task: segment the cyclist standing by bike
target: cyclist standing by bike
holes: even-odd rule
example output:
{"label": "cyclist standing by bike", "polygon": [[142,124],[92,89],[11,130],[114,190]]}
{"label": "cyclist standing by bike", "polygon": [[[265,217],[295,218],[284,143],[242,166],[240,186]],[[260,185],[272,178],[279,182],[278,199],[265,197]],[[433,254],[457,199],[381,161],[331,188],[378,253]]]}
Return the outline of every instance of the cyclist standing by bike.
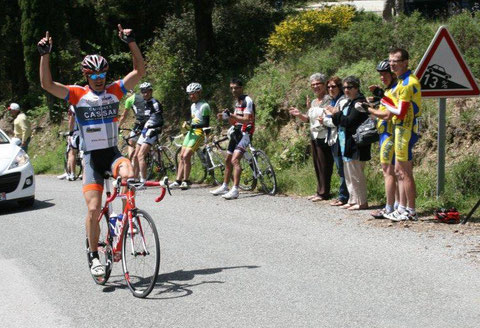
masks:
{"label": "cyclist standing by bike", "polygon": [[79,126],[82,148],[84,152],[84,163],[83,192],[88,210],[86,218],[86,231],[90,246],[91,274],[95,276],[105,275],[105,267],[101,264],[97,250],[100,230],[97,218],[100,214],[105,171],[111,170],[114,177],[120,176],[124,181],[133,177],[133,169],[129,160],[123,157],[117,147],[118,132],[117,119],[120,100],[126,92],[137,84],[146,71],[142,55],[135,41],[133,31],[129,29],[123,29],[119,23],[118,27],[120,40],[128,44],[133,59],[133,70],[122,79],[106,85],[106,77],[109,66],[105,58],[99,55],[87,55],[82,62],[82,72],[87,81],[87,86],[66,85],[53,81],[50,68],[50,55],[52,48],[52,39],[47,31],[45,37],[38,42],[37,47],[41,55],[40,64],[40,79],[42,88],[51,94],[59,98],[64,99],[76,106],[76,120]]}
{"label": "cyclist standing by bike", "polygon": [[192,103],[191,108],[191,120],[184,123],[184,126],[188,131],[185,137],[180,153],[180,160],[176,179],[177,180],[170,184],[171,189],[179,187],[183,190],[189,189],[190,185],[189,177],[191,168],[191,160],[192,156],[201,145],[204,139],[204,133],[203,128],[210,127],[210,114],[211,112],[209,104],[202,99],[202,87],[200,83],[193,82],[187,86],[186,91]]}
{"label": "cyclist standing by bike", "polygon": [[[232,125],[233,131],[230,135],[230,141],[228,146],[224,179],[223,185],[210,192],[214,195],[221,195],[226,199],[236,199],[239,195],[239,187],[241,171],[241,166],[240,161],[247,148],[250,143],[254,131],[255,111],[255,105],[252,99],[247,95],[243,94],[243,81],[237,78],[232,78],[230,82],[230,89],[236,101],[234,113],[230,114],[228,110],[224,110],[223,113],[217,114],[218,118],[226,120]],[[233,172],[233,186],[231,190],[228,189],[228,184]]]}
{"label": "cyclist standing by bike", "polygon": [[140,131],[142,130],[147,118],[146,119],[145,112],[145,100],[141,94],[134,93],[134,91],[130,89],[131,96],[126,99],[125,104],[125,110],[121,117],[119,121],[119,129],[122,127],[129,114],[131,108],[134,113],[135,117],[135,122],[129,135],[128,140],[128,157],[132,162],[134,169],[135,176],[138,176],[139,172],[138,166],[139,166],[137,157],[133,157],[135,150],[137,141],[138,141]]}
{"label": "cyclist standing by bike", "polygon": [[75,175],[76,157],[79,150],[80,143],[80,139],[78,127],[75,120],[75,106],[70,105],[68,109],[68,116],[69,134],[67,140],[67,168],[66,177],[68,181],[73,181],[76,179]]}
{"label": "cyclist standing by bike", "polygon": [[157,140],[164,122],[163,117],[163,110],[162,106],[153,96],[153,87],[149,82],[145,82],[140,85],[140,90],[145,101],[145,113],[146,121],[143,127],[142,132],[137,142],[136,148],[134,156],[134,161],[138,160],[140,177],[140,181],[145,181],[147,174],[147,166],[146,157],[152,146]]}

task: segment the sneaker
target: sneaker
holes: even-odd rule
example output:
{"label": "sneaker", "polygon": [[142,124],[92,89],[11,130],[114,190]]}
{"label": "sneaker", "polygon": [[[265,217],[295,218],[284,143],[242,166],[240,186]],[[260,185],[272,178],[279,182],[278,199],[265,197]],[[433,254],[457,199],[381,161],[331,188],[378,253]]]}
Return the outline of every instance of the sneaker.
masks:
{"label": "sneaker", "polygon": [[64,174],[57,176],[57,179],[62,180],[66,179],[68,177],[68,173],[65,172]]}
{"label": "sneaker", "polygon": [[394,211],[390,213],[385,215],[384,217],[392,221],[397,222],[409,220],[405,214],[407,213],[401,213],[397,210],[394,210]]}
{"label": "sneaker", "polygon": [[225,194],[229,191],[228,186],[227,186],[222,185],[216,189],[212,191],[210,191],[210,193],[216,196],[218,195],[222,195]]}
{"label": "sneaker", "polygon": [[237,199],[239,195],[239,192],[237,188],[232,188],[230,191],[223,195],[222,196],[223,198],[228,199]]}
{"label": "sneaker", "polygon": [[68,177],[68,181],[74,181],[75,179],[74,174],[69,174]]}
{"label": "sneaker", "polygon": [[418,221],[418,216],[416,212],[415,211],[412,215],[412,213],[408,211],[407,211],[401,215],[404,215],[406,218],[406,220],[414,221]]}
{"label": "sneaker", "polygon": [[387,215],[393,212],[386,212],[388,211],[384,208],[381,209],[373,212],[370,214],[376,219],[385,219]]}
{"label": "sneaker", "polygon": [[190,188],[190,185],[186,182],[188,181],[183,181],[180,186],[181,191],[182,190],[186,190]]}
{"label": "sneaker", "polygon": [[91,274],[96,277],[105,275],[105,267],[103,266],[98,258],[93,258],[92,261],[91,270]]}
{"label": "sneaker", "polygon": [[179,188],[181,184],[179,182],[175,181],[173,182],[169,185],[170,190],[171,189],[174,189]]}

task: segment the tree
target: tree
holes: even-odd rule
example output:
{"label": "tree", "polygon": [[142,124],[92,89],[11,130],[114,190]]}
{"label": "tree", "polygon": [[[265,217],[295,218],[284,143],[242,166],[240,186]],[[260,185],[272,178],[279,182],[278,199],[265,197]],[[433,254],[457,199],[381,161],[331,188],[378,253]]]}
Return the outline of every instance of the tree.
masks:
{"label": "tree", "polygon": [[0,99],[19,102],[23,105],[24,97],[27,93],[28,89],[28,84],[24,72],[23,49],[21,40],[17,37],[20,33],[20,9],[16,1],[6,1],[0,8],[0,17],[4,17],[0,22],[0,37],[3,41],[3,45],[0,49]]}
{"label": "tree", "polygon": [[195,18],[196,44],[196,55],[198,60],[202,60],[206,55],[207,53],[212,54],[214,53],[214,36],[212,18],[213,11],[214,5],[214,0],[193,0],[194,4]]}
{"label": "tree", "polygon": [[385,0],[384,4],[383,15],[382,13],[383,18],[387,21],[389,21],[393,18],[392,12],[397,15],[404,12],[405,8],[404,0]]}

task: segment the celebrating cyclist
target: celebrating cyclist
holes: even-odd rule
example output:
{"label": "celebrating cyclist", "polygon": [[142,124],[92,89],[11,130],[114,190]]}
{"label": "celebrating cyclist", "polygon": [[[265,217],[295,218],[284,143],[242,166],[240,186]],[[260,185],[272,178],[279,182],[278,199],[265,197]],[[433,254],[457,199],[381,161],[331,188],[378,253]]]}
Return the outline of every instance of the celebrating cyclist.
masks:
{"label": "celebrating cyclist", "polygon": [[144,125],[146,121],[145,112],[145,101],[142,95],[136,93],[132,90],[130,90],[131,96],[126,99],[125,104],[125,109],[119,121],[119,128],[122,127],[130,112],[130,108],[134,112],[135,118],[135,122],[129,135],[128,140],[128,157],[132,162],[134,168],[135,176],[138,176],[138,162],[137,157],[133,157],[134,153],[136,144],[138,140],[140,131],[142,130]]}
{"label": "celebrating cyclist", "polygon": [[133,65],[133,70],[122,79],[106,85],[107,73],[109,66],[105,58],[99,55],[87,55],[81,63],[82,72],[87,82],[86,86],[64,85],[52,80],[50,65],[50,57],[53,41],[48,32],[36,45],[41,55],[40,64],[40,79],[42,88],[54,96],[63,99],[76,106],[76,119],[79,129],[84,159],[83,192],[87,207],[86,230],[90,248],[91,273],[95,276],[101,276],[105,274],[105,268],[99,260],[98,251],[99,228],[98,219],[100,213],[104,180],[104,172],[111,170],[114,177],[120,176],[124,180],[133,177],[133,169],[129,160],[123,157],[117,147],[118,132],[117,121],[120,100],[128,90],[134,87],[145,73],[144,60],[135,40],[132,29],[124,29],[118,24],[118,35],[123,42],[127,43],[132,55]]}
{"label": "celebrating cyclist", "polygon": [[[232,78],[230,82],[230,89],[236,101],[233,115],[226,110],[216,116],[220,119],[227,120],[232,126],[233,131],[230,135],[230,140],[227,152],[225,173],[223,185],[210,192],[214,195],[221,195],[226,199],[236,199],[239,195],[239,187],[241,171],[241,166],[240,161],[251,141],[251,137],[254,131],[255,111],[255,105],[252,99],[247,95],[243,94],[243,81],[237,78]],[[230,191],[227,186],[232,175],[233,170],[233,186]]]}
{"label": "celebrating cyclist", "polygon": [[146,121],[144,125],[140,136],[137,142],[137,144],[134,157],[136,157],[139,163],[140,181],[145,181],[147,178],[147,165],[146,158],[152,146],[157,140],[164,122],[163,117],[163,110],[162,106],[153,96],[153,87],[149,82],[145,82],[140,85],[140,90],[145,101],[145,113]]}
{"label": "celebrating cyclist", "polygon": [[192,156],[202,143],[204,139],[204,132],[203,128],[209,127],[210,123],[210,106],[202,98],[202,87],[200,83],[193,82],[187,86],[186,91],[192,103],[191,108],[191,120],[184,123],[184,127],[188,129],[180,153],[180,161],[177,173],[176,181],[170,184],[171,188],[179,187],[183,190],[189,189],[190,183],[189,178],[191,167],[191,160]]}

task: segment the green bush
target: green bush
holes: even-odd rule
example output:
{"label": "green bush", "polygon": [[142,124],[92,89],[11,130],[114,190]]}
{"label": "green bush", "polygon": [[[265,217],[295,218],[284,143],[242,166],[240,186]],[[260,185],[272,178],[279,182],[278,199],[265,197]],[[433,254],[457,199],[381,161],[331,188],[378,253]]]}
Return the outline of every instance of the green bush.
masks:
{"label": "green bush", "polygon": [[461,194],[466,195],[480,195],[480,162],[477,155],[469,155],[457,163],[452,166],[449,171],[450,171],[448,182],[452,188]]}

